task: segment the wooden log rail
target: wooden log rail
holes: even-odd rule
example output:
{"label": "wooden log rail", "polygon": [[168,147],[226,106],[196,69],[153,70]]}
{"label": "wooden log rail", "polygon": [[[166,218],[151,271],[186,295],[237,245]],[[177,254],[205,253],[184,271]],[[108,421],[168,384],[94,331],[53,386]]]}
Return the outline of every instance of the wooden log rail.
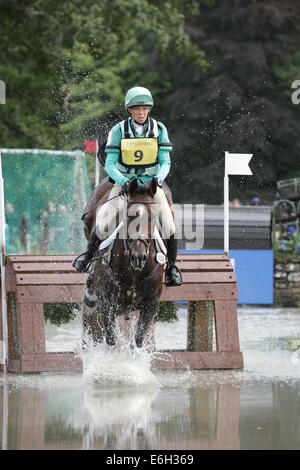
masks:
{"label": "wooden log rail", "polygon": [[[178,287],[163,287],[161,301],[188,301],[187,350],[162,351],[167,354],[154,354],[153,368],[164,369],[183,369],[187,367],[194,369],[222,369],[243,368],[243,356],[240,352],[237,317],[237,287],[235,275],[231,263],[225,255],[213,254],[180,254],[177,260],[183,276],[183,284]],[[44,303],[81,303],[84,296],[87,274],[76,272],[72,266],[73,255],[8,255],[7,261],[8,334],[9,338],[9,359],[8,370],[14,372],[71,371],[82,371],[82,361],[72,352],[47,352],[45,342]],[[212,350],[213,331],[215,336],[216,351]]]}

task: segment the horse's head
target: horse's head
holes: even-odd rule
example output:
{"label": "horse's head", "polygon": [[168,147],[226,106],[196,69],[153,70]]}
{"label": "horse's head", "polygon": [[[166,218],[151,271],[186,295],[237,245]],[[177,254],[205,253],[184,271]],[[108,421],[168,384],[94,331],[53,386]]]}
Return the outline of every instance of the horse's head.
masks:
{"label": "horse's head", "polygon": [[154,215],[153,207],[154,201],[154,195],[156,191],[155,185],[151,182],[147,182],[142,185],[138,185],[138,179],[135,179],[131,182],[128,194],[127,214],[128,220],[128,238],[127,242],[128,246],[128,250],[132,266],[134,270],[142,271],[147,263],[149,256],[151,244],[151,236],[153,224],[152,218]]}

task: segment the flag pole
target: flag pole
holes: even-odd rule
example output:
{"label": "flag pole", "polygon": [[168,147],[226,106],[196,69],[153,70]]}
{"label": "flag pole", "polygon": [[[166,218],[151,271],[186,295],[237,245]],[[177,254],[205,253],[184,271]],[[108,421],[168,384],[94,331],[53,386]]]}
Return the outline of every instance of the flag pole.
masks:
{"label": "flag pole", "polygon": [[225,151],[225,165],[224,186],[224,253],[228,258],[229,256],[229,178],[227,173],[226,162],[226,157],[228,153],[229,152]]}
{"label": "flag pole", "polygon": [[0,212],[0,225],[1,233],[0,231],[1,241],[1,292],[2,314],[2,320],[3,342],[2,346],[3,348],[3,370],[5,374],[7,372],[8,358],[8,337],[7,314],[7,307],[6,286],[5,257],[5,220],[4,197],[4,184],[2,176],[2,170],[1,151],[0,154]]}
{"label": "flag pole", "polygon": [[230,153],[227,151],[225,151],[225,160],[224,183],[224,254],[229,257],[229,175],[252,175],[252,172],[249,166],[249,163],[253,155],[254,154],[246,154]]}

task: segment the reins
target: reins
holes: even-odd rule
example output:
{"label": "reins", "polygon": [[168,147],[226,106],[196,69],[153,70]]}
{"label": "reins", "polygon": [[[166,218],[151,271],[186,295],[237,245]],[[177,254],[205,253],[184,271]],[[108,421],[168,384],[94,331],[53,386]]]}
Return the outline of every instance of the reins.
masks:
{"label": "reins", "polygon": [[90,210],[86,212],[82,215],[81,220],[84,220],[84,217],[88,214],[95,210],[96,209],[101,205],[103,205],[112,200],[125,194],[123,192],[122,190],[119,194],[103,202],[101,202],[99,203]]}
{"label": "reins", "polygon": [[[84,220],[84,217],[88,214],[92,212],[96,209],[101,205],[103,205],[120,196],[124,195],[124,193],[122,190],[119,194],[103,202],[98,203],[98,204],[88,211],[83,214],[81,218],[81,220]],[[131,203],[148,204],[157,204],[157,202],[150,200],[152,201],[139,201],[129,200],[127,201]]]}
{"label": "reins", "polygon": [[130,200],[126,201],[129,203],[140,204],[159,204],[156,202],[151,200],[149,201],[141,201]]}

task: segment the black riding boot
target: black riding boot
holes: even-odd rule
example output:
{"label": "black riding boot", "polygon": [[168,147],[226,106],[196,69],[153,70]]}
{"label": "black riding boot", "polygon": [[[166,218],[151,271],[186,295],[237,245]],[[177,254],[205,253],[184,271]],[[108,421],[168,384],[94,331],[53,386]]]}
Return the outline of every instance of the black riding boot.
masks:
{"label": "black riding boot", "polygon": [[101,241],[98,237],[96,233],[95,229],[93,229],[89,237],[87,247],[87,251],[75,259],[72,263],[73,267],[79,272],[87,272],[89,267],[90,262],[91,262],[96,251],[99,248]]}
{"label": "black riding boot", "polygon": [[167,241],[167,255],[168,261],[165,274],[165,280],[166,286],[178,286],[182,284],[182,278],[181,273],[176,264],[176,260],[178,248],[178,241],[173,234]]}

